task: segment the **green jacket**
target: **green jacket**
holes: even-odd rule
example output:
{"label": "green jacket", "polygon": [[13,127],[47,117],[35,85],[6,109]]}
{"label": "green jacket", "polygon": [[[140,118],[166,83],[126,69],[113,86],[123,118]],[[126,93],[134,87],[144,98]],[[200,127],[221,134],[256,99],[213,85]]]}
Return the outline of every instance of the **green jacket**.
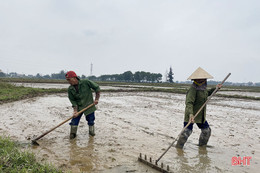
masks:
{"label": "green jacket", "polygon": [[[184,122],[188,122],[189,120],[190,114],[191,114],[195,115],[197,112],[206,101],[208,96],[211,95],[215,88],[213,88],[209,90],[196,90],[192,85],[187,92],[185,104],[186,104],[185,111]],[[197,116],[194,121],[196,123],[204,123],[206,120],[206,105],[200,112]]]}
{"label": "green jacket", "polygon": [[[79,80],[78,87],[79,92],[77,94],[75,87],[71,85],[68,89],[68,97],[71,103],[72,103],[72,107],[77,107],[79,111],[86,107],[94,102],[93,98],[92,89],[96,92],[99,92],[100,90],[100,89],[99,85],[89,80],[85,79],[86,80]],[[95,111],[97,107],[93,106],[88,109],[89,110],[84,111],[84,114],[87,115]]]}

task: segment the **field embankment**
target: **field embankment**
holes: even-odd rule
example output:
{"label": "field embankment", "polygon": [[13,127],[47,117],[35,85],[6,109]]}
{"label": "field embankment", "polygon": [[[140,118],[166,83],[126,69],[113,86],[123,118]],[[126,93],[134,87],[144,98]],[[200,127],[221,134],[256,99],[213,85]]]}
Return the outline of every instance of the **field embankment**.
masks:
{"label": "field embankment", "polygon": [[40,96],[46,94],[53,93],[57,93],[66,92],[66,89],[51,89],[37,88],[33,88],[20,86],[20,87],[4,82],[0,82],[0,104],[19,100],[33,97]]}
{"label": "field embankment", "polygon": [[12,141],[9,138],[0,136],[0,172],[8,172],[33,173],[33,172],[42,173],[50,172],[55,173],[62,173],[62,171],[49,164],[42,164],[36,161],[36,158],[34,154],[30,152],[26,151],[21,151],[21,149],[18,144]]}
{"label": "field embankment", "polygon": [[[69,84],[64,80],[42,79],[35,79],[13,78],[0,78],[0,104],[2,103],[38,96],[45,94],[56,93],[63,93],[67,91],[66,89]],[[172,83],[138,83],[116,82],[111,82],[95,81],[100,85],[103,92],[161,92],[181,94],[185,94],[190,86],[190,84]],[[260,100],[260,87],[254,86],[228,86],[224,85],[221,89],[216,96],[220,97],[229,98],[245,99],[250,100]],[[46,88],[43,84],[56,85],[63,85],[67,87],[59,87],[51,88],[53,87]],[[11,86],[7,84],[13,84],[21,84],[18,86],[25,86],[20,88],[13,85]],[[216,86],[210,85],[209,84],[208,89]],[[39,86],[34,87],[35,83]],[[2,86],[3,84],[8,86]]]}

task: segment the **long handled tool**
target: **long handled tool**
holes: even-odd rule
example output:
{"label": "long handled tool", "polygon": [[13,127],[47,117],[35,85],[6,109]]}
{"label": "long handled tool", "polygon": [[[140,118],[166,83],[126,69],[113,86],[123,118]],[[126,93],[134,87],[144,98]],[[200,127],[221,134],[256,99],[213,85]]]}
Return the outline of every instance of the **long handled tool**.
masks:
{"label": "long handled tool", "polygon": [[[191,121],[188,122],[188,123],[182,130],[178,136],[170,145],[160,157],[155,161],[155,165],[151,163],[153,161],[151,161],[152,159],[150,158],[150,164],[147,160],[145,155],[145,159],[144,160],[141,156],[141,153],[140,155],[138,159],[138,160],[147,164],[147,165],[152,167],[162,172],[169,172],[169,168],[167,165],[167,170],[164,170],[163,168],[163,164],[161,164],[161,168],[157,166],[159,161],[168,151],[179,138],[180,136],[183,132],[191,123]],[[207,99],[207,100],[201,107],[194,116],[194,120],[197,116],[209,101],[215,94],[219,89],[217,86],[216,88],[213,92]],[[221,83],[222,86],[223,84],[231,74],[230,72]]]}
{"label": "long handled tool", "polygon": [[[62,122],[58,125],[51,129],[39,136],[32,140],[32,144],[35,145],[40,145],[37,143],[37,139],[38,140],[46,135],[57,128],[73,118],[75,116],[71,116],[71,117]],[[94,103],[92,104],[91,104],[83,109],[77,113],[77,116],[91,107],[95,105]]]}

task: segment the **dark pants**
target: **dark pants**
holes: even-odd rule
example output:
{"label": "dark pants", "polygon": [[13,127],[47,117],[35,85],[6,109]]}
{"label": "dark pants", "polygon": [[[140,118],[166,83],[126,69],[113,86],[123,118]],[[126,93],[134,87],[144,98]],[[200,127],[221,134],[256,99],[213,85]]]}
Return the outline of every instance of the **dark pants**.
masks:
{"label": "dark pants", "polygon": [[[209,125],[207,121],[204,122],[206,123],[196,123],[197,125],[200,129],[204,129],[209,128]],[[195,123],[191,123],[187,128],[191,130],[193,129],[193,124]],[[189,122],[184,122],[184,128],[188,123]]]}
{"label": "dark pants", "polygon": [[[88,125],[91,126],[95,125],[94,124],[95,117],[95,113],[93,113],[95,112],[91,113],[88,115],[84,117],[86,117],[86,121],[88,121]],[[83,114],[84,113],[81,114],[75,118],[72,119],[70,123],[70,125],[77,126],[78,126],[80,120]]]}

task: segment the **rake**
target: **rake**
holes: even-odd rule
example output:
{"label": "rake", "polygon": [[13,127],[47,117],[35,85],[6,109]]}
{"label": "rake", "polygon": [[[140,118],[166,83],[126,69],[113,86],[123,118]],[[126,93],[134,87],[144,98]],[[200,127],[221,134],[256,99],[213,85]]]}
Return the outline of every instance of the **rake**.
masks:
{"label": "rake", "polygon": [[[37,137],[31,141],[33,145],[39,146],[37,145],[39,145],[37,141],[38,140],[40,139],[52,131],[59,127],[73,118],[75,116],[71,116],[71,117],[62,122],[58,125],[51,129],[41,135]],[[77,113],[77,116],[91,107],[95,105],[94,103],[92,104],[91,104],[86,107]]]}

